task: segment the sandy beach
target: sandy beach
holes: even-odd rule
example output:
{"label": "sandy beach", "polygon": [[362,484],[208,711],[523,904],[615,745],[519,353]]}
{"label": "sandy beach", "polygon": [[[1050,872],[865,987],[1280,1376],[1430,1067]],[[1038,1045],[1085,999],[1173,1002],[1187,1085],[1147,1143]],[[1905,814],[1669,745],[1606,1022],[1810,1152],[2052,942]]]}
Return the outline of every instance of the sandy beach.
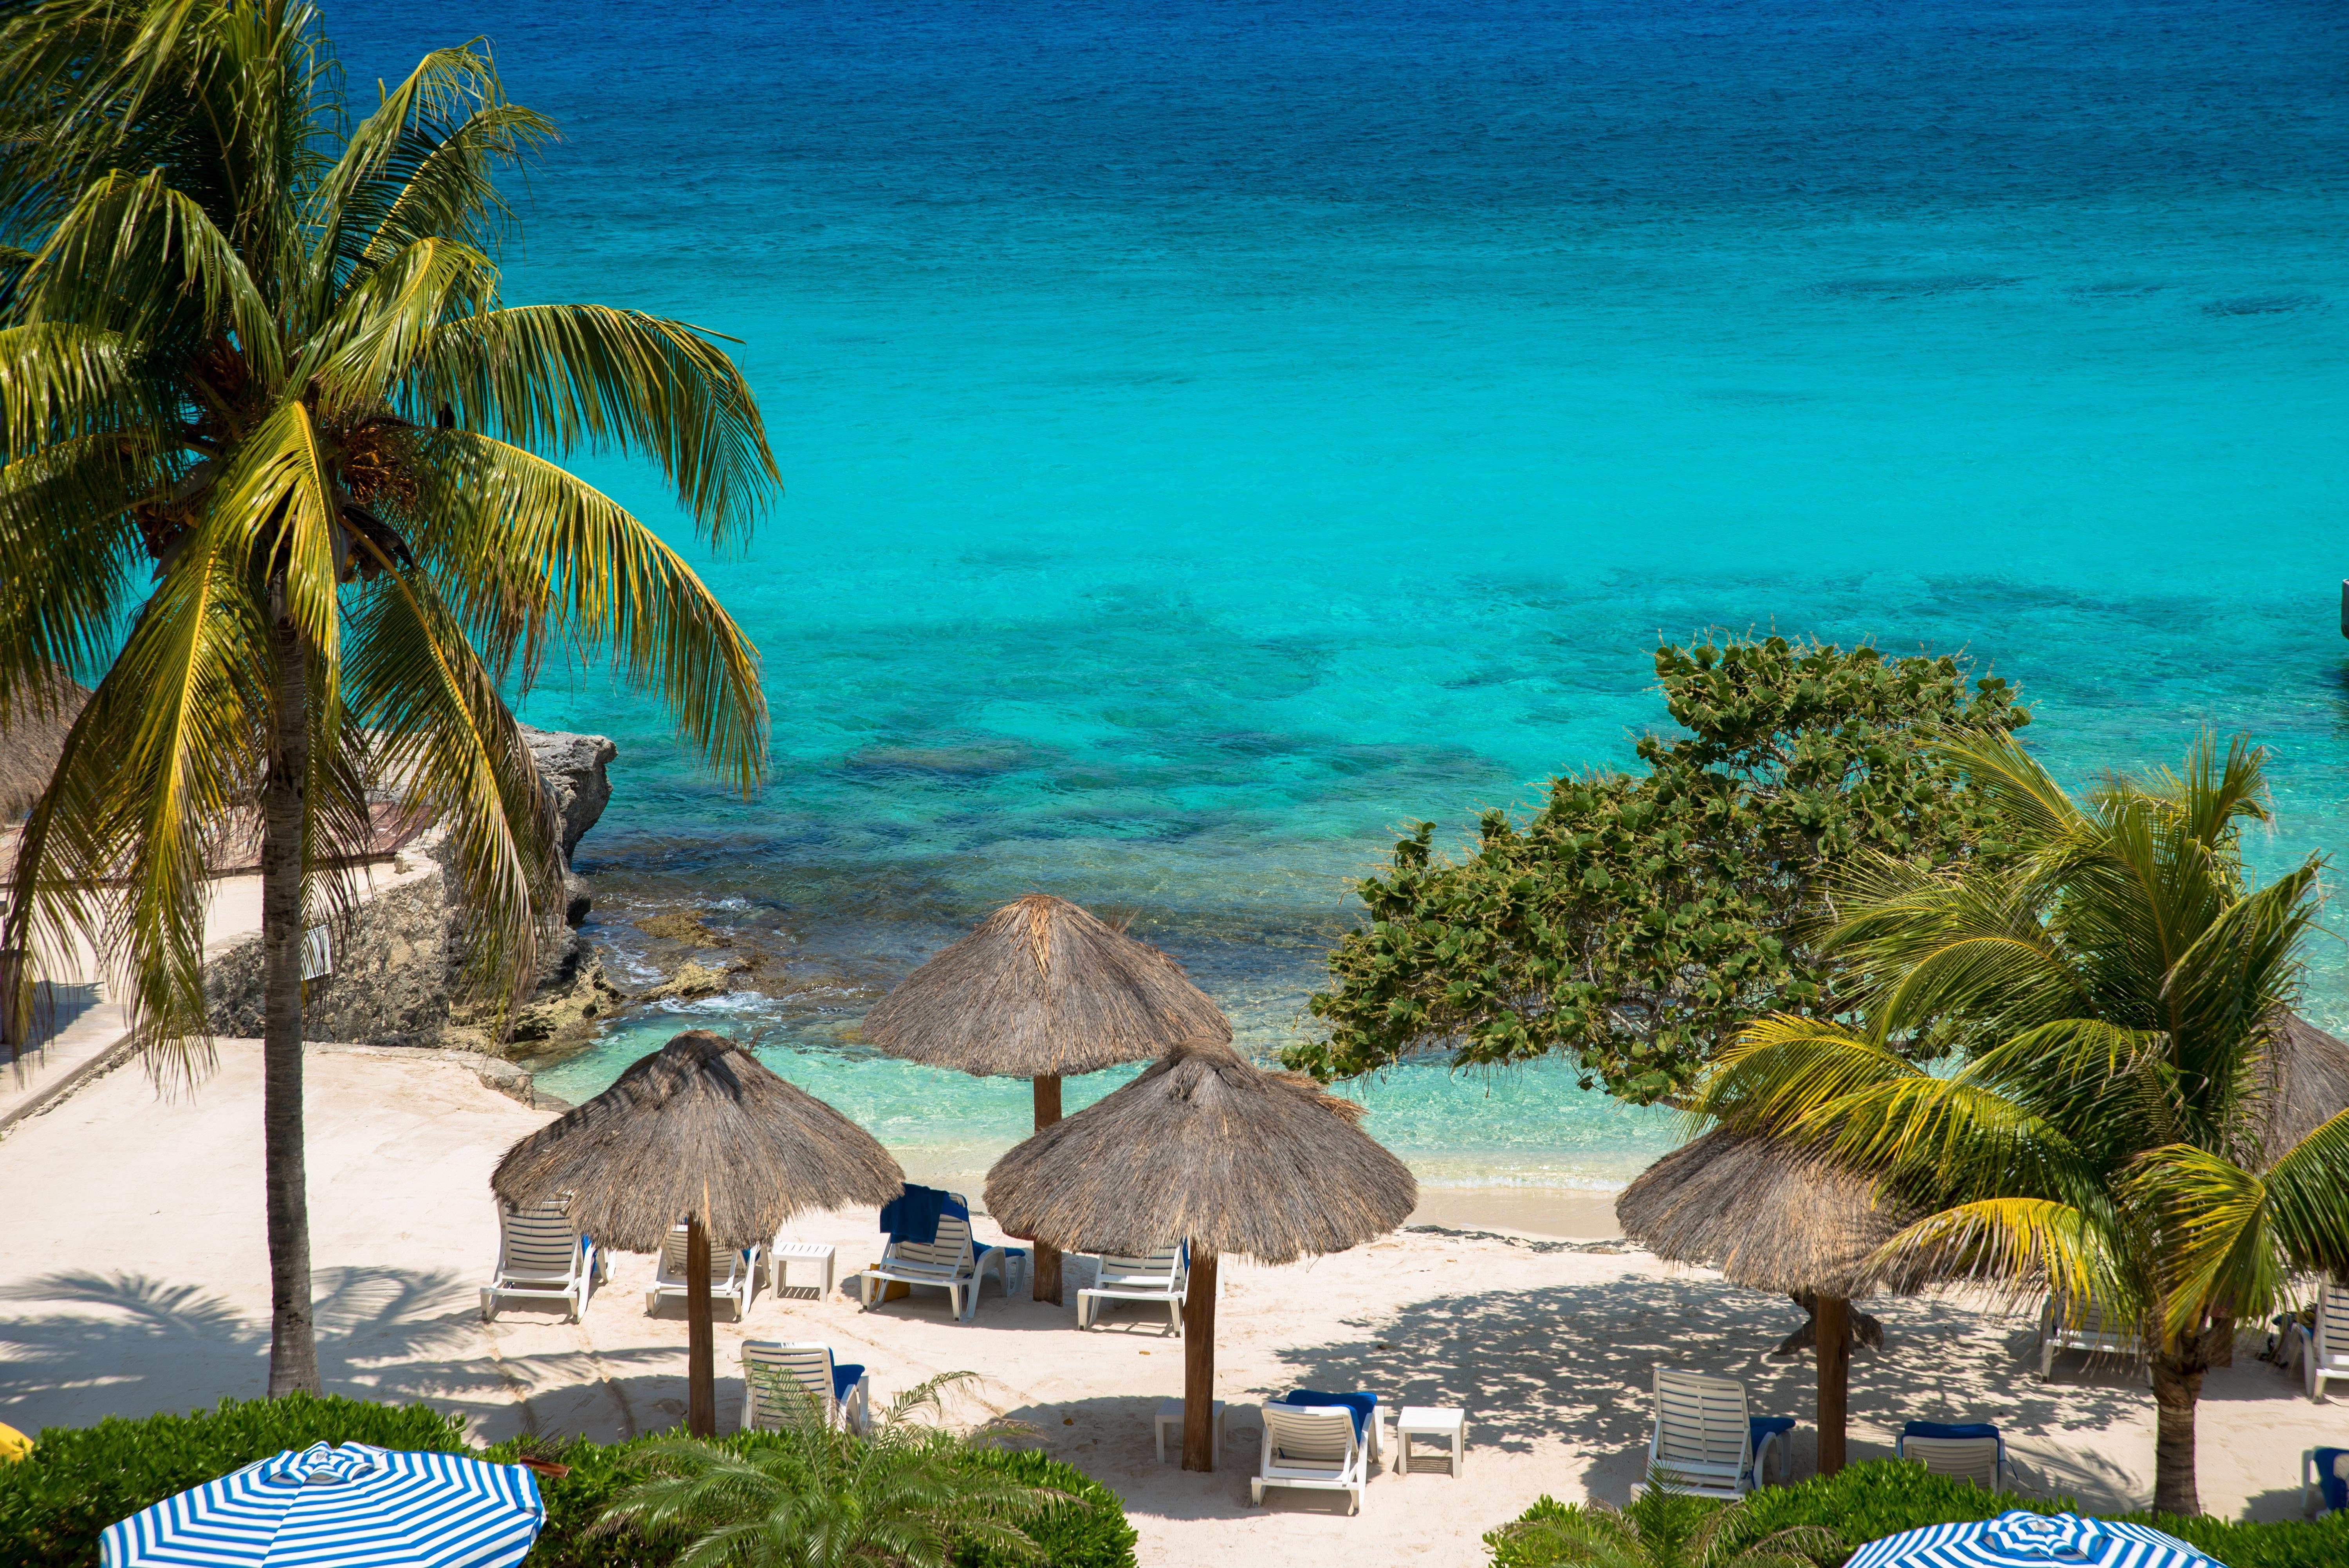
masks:
{"label": "sandy beach", "polygon": [[[1794,1306],[1603,1239],[1535,1234],[1454,1194],[1408,1229],[1350,1252],[1286,1269],[1228,1264],[1218,1332],[1218,1386],[1230,1406],[1222,1468],[1196,1476],[1154,1459],[1150,1415],[1181,1388],[1182,1344],[1140,1310],[1080,1334],[1072,1311],[985,1293],[974,1324],[949,1322],[942,1294],[859,1311],[845,1281],[880,1250],[872,1210],[804,1216],[787,1233],[836,1245],[840,1284],[826,1297],[804,1273],[718,1330],[721,1428],[736,1421],[741,1339],[822,1340],[869,1367],[881,1401],[943,1371],[978,1372],[949,1407],[959,1422],[1007,1417],[1126,1497],[1146,1565],[1210,1564],[1242,1552],[1325,1541],[1355,1563],[1481,1564],[1479,1536],[1541,1495],[1623,1499],[1640,1473],[1651,1366],[1675,1364],[1744,1378],[1758,1411],[1797,1415],[1796,1475],[1812,1470],[1811,1363],[1766,1354],[1801,1321]],[[580,1325],[519,1306],[485,1326],[476,1299],[497,1235],[486,1179],[502,1148],[551,1116],[496,1092],[460,1064],[421,1054],[321,1047],[310,1059],[310,1176],[323,1372],[333,1392],[429,1402],[461,1414],[484,1439],[525,1430],[611,1438],[670,1426],[683,1415],[684,1314],[643,1311],[652,1259],[623,1254]],[[230,1041],[196,1092],[161,1097],[137,1065],[115,1071],[0,1139],[0,1177],[19,1198],[0,1241],[0,1419],[23,1429],[195,1407],[263,1392],[267,1335],[256,1044]],[[1876,1303],[1888,1346],[1854,1361],[1853,1455],[1881,1456],[1904,1418],[1991,1418],[2006,1429],[2024,1491],[2069,1491],[2095,1507],[2141,1506],[2150,1490],[2152,1404],[2141,1380],[2064,1357],[2052,1385],[2037,1381],[2031,1325],[1944,1300]],[[1257,1438],[1253,1403],[1296,1385],[1377,1391],[1386,1403],[1465,1407],[1471,1444],[1463,1475],[1376,1473],[1361,1517],[1324,1495],[1277,1492],[1264,1508],[1246,1505]],[[2200,1417],[2204,1504],[2220,1515],[2292,1516],[2301,1449],[2349,1441],[2349,1404],[2311,1405],[2285,1376],[2248,1352],[2209,1379]],[[1589,1224],[1603,1206],[1557,1205],[1549,1221]]]}

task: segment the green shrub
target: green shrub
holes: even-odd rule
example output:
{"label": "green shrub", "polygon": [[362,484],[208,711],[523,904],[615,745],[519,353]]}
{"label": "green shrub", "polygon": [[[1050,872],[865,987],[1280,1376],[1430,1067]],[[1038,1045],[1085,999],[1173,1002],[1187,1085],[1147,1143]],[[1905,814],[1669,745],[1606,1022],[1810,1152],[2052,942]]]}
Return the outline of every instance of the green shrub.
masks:
{"label": "green shrub", "polygon": [[[2029,1498],[1984,1492],[1966,1482],[1927,1474],[1920,1466],[1880,1459],[1850,1467],[1835,1476],[1807,1480],[1791,1487],[1764,1489],[1747,1497],[1734,1538],[1745,1542],[1797,1525],[1822,1525],[1834,1530],[1855,1549],[1869,1541],[1927,1525],[1987,1519],[2014,1508],[2050,1513],[2076,1508],[2071,1498]],[[2229,1568],[2339,1568],[2349,1562],[2349,1515],[2334,1515],[2321,1521],[2236,1522],[2204,1515],[2187,1519],[2132,1512],[2116,1516],[2176,1535]],[[1543,1563],[1497,1533],[1486,1537],[1495,1568],[1543,1568]],[[1545,1496],[1521,1517],[1526,1520],[1560,1518],[1567,1507]]]}
{"label": "green shrub", "polygon": [[[282,1450],[318,1442],[360,1441],[387,1448],[471,1453],[492,1462],[512,1463],[523,1455],[568,1466],[568,1474],[537,1478],[549,1518],[523,1568],[667,1568],[682,1542],[624,1530],[596,1533],[592,1528],[617,1494],[647,1475],[642,1453],[654,1438],[606,1445],[581,1439],[512,1441],[476,1450],[465,1442],[460,1420],[429,1408],[298,1396],[280,1400],[222,1401],[215,1410],[131,1420],[111,1418],[87,1428],[52,1428],[40,1432],[31,1458],[0,1468],[0,1563],[93,1568],[105,1527],[156,1502]],[[1051,1509],[1023,1526],[1045,1551],[1029,1568],[1133,1568],[1135,1536],[1117,1496],[1082,1472],[1038,1452],[981,1449],[968,1461],[1001,1469],[1021,1482],[1071,1491],[1078,1501]],[[1011,1568],[1012,1560],[974,1548],[957,1555],[957,1568]],[[720,1445],[740,1450],[775,1440],[755,1432],[719,1438]]]}
{"label": "green shrub", "polygon": [[466,1447],[460,1421],[423,1406],[398,1407],[336,1397],[296,1396],[279,1400],[222,1401],[215,1410],[131,1419],[110,1417],[88,1428],[49,1428],[40,1432],[29,1458],[0,1467],[0,1563],[95,1565],[100,1534],[107,1526],[157,1501],[285,1449],[305,1448],[315,1442],[360,1441],[388,1448],[459,1452]]}
{"label": "green shrub", "polygon": [[[1077,1500],[1021,1522],[1021,1527],[1044,1551],[1028,1568],[1134,1568],[1136,1533],[1126,1519],[1120,1498],[1078,1469],[1035,1450],[986,1449],[972,1456],[972,1461],[1008,1471],[1016,1481],[1072,1492]],[[957,1554],[957,1568],[1013,1568],[1017,1560],[975,1546]]]}

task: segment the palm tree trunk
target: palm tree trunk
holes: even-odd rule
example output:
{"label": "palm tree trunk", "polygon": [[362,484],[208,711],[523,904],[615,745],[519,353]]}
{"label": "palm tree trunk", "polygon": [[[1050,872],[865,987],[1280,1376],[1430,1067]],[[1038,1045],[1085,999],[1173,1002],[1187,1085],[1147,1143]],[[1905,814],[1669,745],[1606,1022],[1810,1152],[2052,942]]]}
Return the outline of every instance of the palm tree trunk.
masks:
{"label": "palm tree trunk", "polygon": [[305,932],[304,886],[308,757],[306,639],[281,612],[275,627],[276,685],[270,768],[262,788],[262,903],[265,992],[264,1115],[267,1238],[270,1252],[273,1324],[268,1394],[319,1393],[312,1294],[304,1120],[302,952]]}
{"label": "palm tree trunk", "polygon": [[2167,1350],[2153,1355],[2151,1368],[2157,1407],[2156,1477],[2153,1507],[2156,1512],[2187,1515],[2199,1514],[2196,1457],[2196,1407],[2205,1372],[2198,1361]]}
{"label": "palm tree trunk", "polygon": [[1214,1468],[1214,1347],[1218,1260],[1216,1254],[1193,1250],[1183,1314],[1185,1360],[1184,1423],[1181,1468],[1187,1471],[1211,1472]]}
{"label": "palm tree trunk", "polygon": [[[1039,1240],[1030,1241],[1033,1262],[1031,1300],[1059,1305],[1063,1298],[1061,1255],[1059,1250]],[[1032,1079],[1034,1130],[1040,1133],[1061,1119],[1061,1078],[1056,1075]]]}
{"label": "palm tree trunk", "polygon": [[714,1392],[714,1336],[712,1322],[710,1244],[708,1231],[699,1219],[689,1218],[687,1262],[688,1337],[688,1433],[696,1438],[714,1438],[717,1428]]}

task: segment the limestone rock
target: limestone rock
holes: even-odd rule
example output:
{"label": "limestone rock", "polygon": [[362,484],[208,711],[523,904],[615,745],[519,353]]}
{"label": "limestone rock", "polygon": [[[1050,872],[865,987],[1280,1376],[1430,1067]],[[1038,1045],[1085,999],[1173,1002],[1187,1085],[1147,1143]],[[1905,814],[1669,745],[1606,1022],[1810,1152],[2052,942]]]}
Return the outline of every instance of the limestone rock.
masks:
{"label": "limestone rock", "polygon": [[616,756],[616,742],[600,735],[543,731],[521,724],[518,730],[530,749],[554,805],[561,825],[562,847],[566,867],[581,837],[596,823],[612,794],[605,766]]}
{"label": "limestone rock", "polygon": [[733,939],[710,929],[700,917],[680,910],[672,910],[636,919],[634,922],[639,929],[653,937],[678,941],[696,948],[721,949],[733,947]]}
{"label": "limestone rock", "polygon": [[681,966],[668,981],[642,993],[637,1000],[649,1002],[668,1000],[691,1000],[721,993],[729,990],[730,971],[717,969],[689,961]]}

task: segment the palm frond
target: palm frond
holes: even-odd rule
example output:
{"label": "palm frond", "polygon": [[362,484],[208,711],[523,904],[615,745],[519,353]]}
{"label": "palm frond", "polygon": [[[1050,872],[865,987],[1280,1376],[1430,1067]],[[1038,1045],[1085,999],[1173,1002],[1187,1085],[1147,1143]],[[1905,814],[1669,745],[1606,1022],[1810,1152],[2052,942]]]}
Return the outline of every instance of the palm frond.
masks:
{"label": "palm frond", "polygon": [[2110,1227],[2093,1214],[2049,1199],[1999,1197],[1954,1205],[1919,1220],[1888,1241],[1871,1259],[1872,1266],[1889,1268],[1924,1265],[1945,1278],[1968,1280],[1999,1293],[2011,1306],[2042,1292],[2052,1293],[2078,1314],[2092,1303],[2132,1321],[2145,1310],[2140,1290],[2126,1265],[2126,1247],[2116,1246]]}
{"label": "palm frond", "polygon": [[2333,1116],[2274,1160],[2261,1176],[2269,1216],[2267,1226],[2282,1258],[2294,1271],[2324,1272],[2349,1282],[2349,1110]]}
{"label": "palm frond", "polygon": [[0,640],[0,720],[5,720],[28,685],[37,687],[56,670],[88,670],[99,668],[115,647],[140,551],[129,504],[150,488],[154,472],[109,437],[85,437],[57,443],[0,468],[0,624],[9,630]]}
{"label": "palm frond", "polygon": [[[2291,1272],[2275,1246],[2267,1184],[2259,1177],[2207,1150],[2181,1143],[2148,1151],[2136,1160],[2124,1188],[2131,1199],[2152,1207],[2169,1242],[2161,1256],[2162,1329],[2173,1340],[2198,1331],[2208,1315],[2262,1318],[2286,1292]],[[2335,1214],[2349,1213],[2349,1204],[2336,1195],[2332,1202]]]}

